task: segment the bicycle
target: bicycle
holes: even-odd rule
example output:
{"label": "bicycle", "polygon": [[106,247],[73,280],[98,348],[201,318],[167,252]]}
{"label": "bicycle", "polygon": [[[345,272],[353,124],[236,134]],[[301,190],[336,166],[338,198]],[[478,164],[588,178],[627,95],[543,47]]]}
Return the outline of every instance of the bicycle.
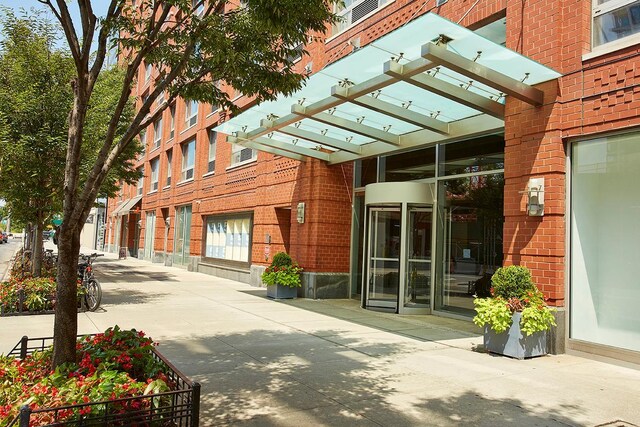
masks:
{"label": "bicycle", "polygon": [[95,279],[93,272],[93,267],[92,265],[96,258],[105,254],[101,254],[94,253],[90,255],[79,254],[82,261],[78,265],[78,277],[85,290],[84,299],[85,304],[88,310],[93,312],[99,308],[102,297],[102,290],[100,284],[97,279]]}

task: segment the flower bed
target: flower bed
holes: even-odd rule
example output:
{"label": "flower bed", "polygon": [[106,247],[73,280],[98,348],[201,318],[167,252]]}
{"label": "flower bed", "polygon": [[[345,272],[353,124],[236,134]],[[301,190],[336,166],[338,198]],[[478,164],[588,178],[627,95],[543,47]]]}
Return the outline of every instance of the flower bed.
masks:
{"label": "flower bed", "polygon": [[[9,281],[0,283],[0,316],[27,314],[45,314],[54,312],[56,300],[56,282],[54,278],[50,277],[44,277],[36,278],[30,277],[19,279],[12,277]],[[80,286],[78,288],[78,296],[79,310],[83,310],[82,303],[82,296],[85,290]]]}
{"label": "flower bed", "polygon": [[101,334],[79,337],[77,344],[77,363],[62,365],[54,371],[50,370],[52,350],[50,345],[52,338],[23,339],[7,356],[0,356],[0,427],[25,426],[69,426],[73,425],[94,426],[102,425],[119,426],[198,426],[198,418],[200,385],[190,381],[157,352],[151,339],[146,337],[143,332],[121,330],[116,326]]}

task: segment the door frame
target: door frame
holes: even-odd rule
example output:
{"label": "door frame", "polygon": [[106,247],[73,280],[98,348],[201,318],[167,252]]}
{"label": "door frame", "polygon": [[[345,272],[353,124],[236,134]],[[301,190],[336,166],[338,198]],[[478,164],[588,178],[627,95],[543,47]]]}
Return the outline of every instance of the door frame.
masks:
{"label": "door frame", "polygon": [[[392,310],[398,314],[432,314],[433,309],[434,287],[433,281],[435,265],[433,261],[435,242],[435,231],[434,218],[435,206],[431,204],[419,204],[402,202],[383,206],[377,205],[366,206],[365,215],[365,230],[364,243],[366,247],[363,253],[363,264],[361,306],[366,309]],[[400,231],[398,275],[399,280],[395,303],[379,301],[376,305],[369,305],[371,258],[372,226],[372,216],[374,212],[383,212],[385,211],[400,212]],[[420,211],[429,211],[432,215],[432,222],[430,239],[432,258],[430,266],[429,305],[425,306],[412,307],[404,305],[404,296],[408,285],[407,281],[408,247],[408,227],[410,210],[414,209]]]}

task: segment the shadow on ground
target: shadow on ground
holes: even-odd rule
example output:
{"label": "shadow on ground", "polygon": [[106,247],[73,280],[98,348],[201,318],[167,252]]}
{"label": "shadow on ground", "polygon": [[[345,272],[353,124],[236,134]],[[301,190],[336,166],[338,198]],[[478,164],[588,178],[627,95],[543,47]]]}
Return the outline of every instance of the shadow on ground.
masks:
{"label": "shadow on ground", "polygon": [[131,289],[117,288],[115,289],[111,288],[109,289],[103,289],[103,294],[102,305],[113,305],[144,304],[160,300],[170,295],[166,293],[156,293],[152,294],[147,291],[143,292]]}
{"label": "shadow on ground", "polygon": [[354,425],[391,426],[438,426],[465,425],[484,426],[507,425],[530,426],[538,425],[557,426],[575,425],[570,415],[580,413],[580,407],[560,406],[554,409],[533,407],[530,403],[516,399],[495,399],[475,388],[473,383],[447,384],[447,372],[418,372],[392,364],[395,359],[416,350],[412,344],[359,342],[358,338],[341,339],[339,343],[300,332],[252,331],[244,333],[231,333],[162,342],[159,348],[179,369],[202,385],[201,425],[312,426],[350,426]]}
{"label": "shadow on ground", "polygon": [[96,264],[96,274],[101,281],[112,283],[128,283],[161,282],[169,281],[170,282],[179,282],[178,278],[173,274],[166,272],[137,270],[129,266],[124,266],[121,264],[110,264],[108,259],[103,262],[102,259],[99,264]]}

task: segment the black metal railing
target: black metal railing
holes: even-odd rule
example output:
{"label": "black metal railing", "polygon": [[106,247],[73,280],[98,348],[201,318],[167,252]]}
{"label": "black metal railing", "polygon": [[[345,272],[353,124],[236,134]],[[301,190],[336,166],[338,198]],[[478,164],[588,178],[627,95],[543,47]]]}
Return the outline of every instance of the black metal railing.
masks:
{"label": "black metal railing", "polygon": [[[165,374],[172,390],[167,392],[111,400],[32,410],[29,406],[25,405],[20,409],[20,414],[6,427],[28,427],[33,424],[33,416],[47,421],[40,426],[71,427],[114,426],[165,427],[197,427],[199,423],[200,397],[200,384],[190,380],[154,348],[152,348],[152,356],[166,367]],[[53,344],[53,338],[29,338],[25,335],[21,340],[7,355],[22,359],[33,352],[45,350]],[[91,407],[100,407],[100,415],[85,414],[67,420],[70,414],[81,414]],[[80,338],[92,335],[79,335]]]}
{"label": "black metal railing", "polygon": [[[18,298],[17,303],[14,308],[5,307],[5,305],[0,301],[0,317],[13,316],[43,314],[54,314],[55,310],[51,308],[40,310],[31,311],[26,306],[26,292],[22,289],[18,289]],[[78,297],[78,313],[89,311],[88,310],[84,297]],[[53,295],[46,297],[46,304],[50,306],[49,302],[55,299]]]}

